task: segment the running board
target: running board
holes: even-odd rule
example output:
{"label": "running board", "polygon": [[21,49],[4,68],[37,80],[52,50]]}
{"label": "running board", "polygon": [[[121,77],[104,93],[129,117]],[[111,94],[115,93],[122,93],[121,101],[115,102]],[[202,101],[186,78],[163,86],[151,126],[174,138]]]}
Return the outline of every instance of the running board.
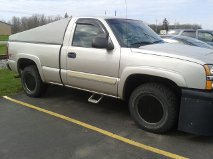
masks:
{"label": "running board", "polygon": [[103,95],[96,94],[92,94],[88,100],[88,102],[90,102],[96,104],[97,104],[102,100],[103,96]]}

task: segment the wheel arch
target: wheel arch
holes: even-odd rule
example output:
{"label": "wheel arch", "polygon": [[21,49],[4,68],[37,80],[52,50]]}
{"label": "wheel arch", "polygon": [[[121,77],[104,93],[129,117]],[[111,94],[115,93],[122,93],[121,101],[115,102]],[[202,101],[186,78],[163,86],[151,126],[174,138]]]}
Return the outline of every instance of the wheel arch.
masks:
{"label": "wheel arch", "polygon": [[175,91],[175,93],[179,95],[181,92],[181,87],[186,87],[186,84],[184,78],[180,75],[175,72],[173,72],[166,70],[160,70],[147,68],[139,70],[137,69],[139,68],[135,68],[135,70],[136,72],[131,73],[127,71],[125,72],[121,75],[121,79],[119,83],[118,90],[118,96],[119,96],[123,99],[128,99],[129,96],[134,89],[140,85],[144,83],[153,82],[160,83],[165,85],[169,87],[173,90]]}
{"label": "wheel arch", "polygon": [[17,70],[19,74],[20,74],[22,70],[26,67],[30,65],[35,65],[37,68],[40,76],[43,82],[45,81],[42,69],[41,63],[38,57],[32,55],[24,54],[19,54],[17,62]]}
{"label": "wheel arch", "polygon": [[127,79],[124,86],[123,95],[124,99],[128,99],[128,98],[134,89],[138,87],[140,85],[146,83],[153,82],[162,84],[167,86],[172,89],[175,93],[179,95],[181,90],[180,89],[180,88],[176,83],[169,79],[155,76],[148,75],[142,74],[132,74],[134,75],[130,75]]}

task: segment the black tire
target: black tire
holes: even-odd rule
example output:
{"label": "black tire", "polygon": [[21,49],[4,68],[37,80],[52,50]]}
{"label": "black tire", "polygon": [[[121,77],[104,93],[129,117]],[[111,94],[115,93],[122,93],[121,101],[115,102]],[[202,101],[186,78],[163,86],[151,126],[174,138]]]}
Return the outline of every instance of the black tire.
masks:
{"label": "black tire", "polygon": [[44,83],[42,81],[39,74],[37,67],[35,65],[32,65],[25,67],[21,74],[21,80],[22,86],[26,94],[31,97],[40,97],[45,94],[47,87],[48,86]]}
{"label": "black tire", "polygon": [[141,128],[150,132],[159,133],[164,133],[168,131],[174,127],[177,123],[178,111],[178,100],[174,92],[165,86],[157,83],[146,83],[136,88],[131,95],[129,102],[129,107],[130,113],[133,118],[135,121]]}

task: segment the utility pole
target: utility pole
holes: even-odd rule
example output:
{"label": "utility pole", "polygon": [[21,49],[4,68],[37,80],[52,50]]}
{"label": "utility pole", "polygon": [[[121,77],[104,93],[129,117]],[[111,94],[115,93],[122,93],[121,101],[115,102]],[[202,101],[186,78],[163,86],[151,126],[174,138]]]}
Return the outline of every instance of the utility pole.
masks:
{"label": "utility pole", "polygon": [[158,30],[158,23],[157,25],[158,21],[156,18],[156,34]]}
{"label": "utility pole", "polygon": [[115,17],[117,15],[117,11],[115,9]]}

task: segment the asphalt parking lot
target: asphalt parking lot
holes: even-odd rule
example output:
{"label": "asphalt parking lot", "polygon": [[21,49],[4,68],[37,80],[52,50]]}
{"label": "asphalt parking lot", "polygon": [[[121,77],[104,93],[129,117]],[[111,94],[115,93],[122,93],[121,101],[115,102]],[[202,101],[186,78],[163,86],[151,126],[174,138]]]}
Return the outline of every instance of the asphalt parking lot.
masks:
{"label": "asphalt parking lot", "polygon": [[79,159],[83,158],[90,159],[108,159],[128,159],[132,158],[137,159],[181,158],[206,159],[213,158],[213,137],[198,136],[180,132],[175,130],[167,134],[163,135],[154,134],[143,131],[133,122],[129,114],[127,104],[121,101],[106,97],[98,104],[87,103],[87,99],[91,94],[80,91],[56,86],[49,89],[46,95],[42,98],[33,98],[27,97],[23,92],[9,97],[25,103],[18,103],[2,97],[0,99],[0,159],[59,159]]}

